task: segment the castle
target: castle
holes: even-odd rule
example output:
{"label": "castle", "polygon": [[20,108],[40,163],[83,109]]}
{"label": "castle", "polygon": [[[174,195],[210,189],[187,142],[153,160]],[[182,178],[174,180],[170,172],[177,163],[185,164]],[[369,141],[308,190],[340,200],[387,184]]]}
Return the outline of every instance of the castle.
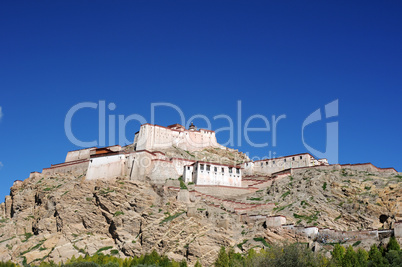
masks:
{"label": "castle", "polygon": [[[211,162],[200,160],[195,158],[169,157],[165,151],[170,148],[176,148],[188,152],[201,151],[207,148],[229,151],[231,150],[218,143],[214,131],[203,129],[198,129],[192,123],[188,129],[178,123],[166,127],[147,123],[141,126],[139,131],[135,133],[134,141],[131,146],[123,147],[118,145],[101,148],[92,147],[68,152],[64,163],[53,165],[49,168],[42,169],[44,174],[64,173],[68,172],[80,174],[86,173],[86,180],[107,179],[124,176],[132,180],[140,180],[149,179],[154,183],[164,184],[168,179],[176,179],[181,176],[185,182],[208,186],[221,186],[242,187],[242,175],[250,176],[254,175],[271,176],[284,171],[298,168],[324,166],[329,165],[326,159],[318,160],[308,153],[287,156],[278,158],[253,161],[245,161],[235,164],[225,164],[218,162]],[[377,168],[365,165],[359,168]]]}
{"label": "castle", "polygon": [[151,151],[161,149],[165,149],[173,146],[178,147],[184,150],[191,151],[199,150],[208,147],[224,148],[222,145],[218,144],[214,131],[203,129],[198,130],[192,122],[188,129],[185,129],[185,127],[179,124],[175,124],[165,127],[146,123],[141,126],[139,131],[135,133],[134,142],[134,150],[149,150]]}
{"label": "castle", "polygon": [[[164,199],[162,205],[174,212],[166,218],[186,213],[187,222],[198,222],[200,218],[207,219],[222,229],[229,229],[237,223],[242,223],[241,237],[244,241],[243,225],[259,234],[267,228],[283,229],[287,234],[304,236],[312,240],[322,240],[321,243],[350,242],[367,239],[371,242],[392,234],[401,239],[402,229],[400,201],[395,202],[394,196],[398,196],[395,182],[380,192],[391,194],[388,201],[375,202],[381,204],[392,203],[393,207],[387,219],[387,228],[376,223],[373,216],[364,217],[354,213],[350,196],[361,197],[356,201],[366,202],[370,212],[380,213],[381,211],[374,202],[370,203],[370,198],[375,199],[378,191],[370,191],[372,185],[379,185],[369,181],[374,178],[367,175],[379,175],[375,182],[390,177],[394,179],[400,177],[394,168],[378,168],[369,163],[363,164],[329,165],[326,159],[317,159],[308,153],[254,161],[249,160],[247,156],[240,158],[227,158],[229,154],[236,155],[236,150],[224,147],[217,142],[215,132],[196,128],[193,124],[187,129],[177,123],[166,127],[144,123],[135,135],[133,144],[123,147],[118,145],[100,148],[94,147],[67,152],[65,162],[43,169],[42,174],[34,173],[25,181],[15,181],[10,196],[6,196],[5,203],[0,205],[0,215],[11,219],[17,211],[24,224],[16,226],[21,235],[29,229],[47,229],[48,221],[39,218],[34,222],[25,220],[30,213],[21,213],[14,192],[24,192],[19,199],[25,199],[25,194],[30,194],[35,212],[46,198],[46,213],[51,215],[54,228],[58,231],[56,212],[47,212],[48,207],[56,207],[56,198],[45,197],[47,191],[54,190],[61,196],[81,186],[85,189],[85,207],[95,202],[91,197],[96,195],[96,202],[101,200],[114,201],[115,196],[129,191],[118,191],[120,187],[130,191],[135,187],[146,185],[143,190],[149,195],[149,184],[135,181],[150,181],[155,195],[159,195]],[[350,231],[346,229],[351,224],[333,229],[338,219],[345,221],[350,220],[354,228]],[[69,182],[74,175],[74,185],[69,189],[65,188],[69,183],[61,184],[60,191],[58,179],[66,177]],[[98,203],[101,214],[110,213],[110,217],[121,209],[125,202],[109,212],[102,209]],[[31,182],[38,188],[36,192],[30,190],[20,191]],[[133,216],[128,222],[126,229],[131,228],[135,220],[141,225],[139,218]],[[182,210],[170,207],[170,200],[176,201],[182,205]],[[87,233],[86,227],[82,222],[81,214],[77,213],[78,225]],[[159,201],[143,200],[150,209]],[[128,206],[125,219],[132,215],[133,206]],[[110,191],[110,197],[105,194],[114,183],[116,190]],[[176,227],[172,233],[181,232],[181,222]],[[129,244],[140,235],[128,236]],[[160,208],[157,216],[162,220],[164,216]],[[208,156],[210,151],[214,152],[218,159]],[[337,203],[332,203],[331,197],[337,198]],[[232,163],[224,162],[223,158],[230,159]],[[365,231],[357,231],[363,224]],[[81,202],[80,197],[73,201]],[[385,229],[380,230],[372,229],[373,227]],[[204,220],[198,226],[203,227]],[[360,189],[361,194],[354,194]],[[345,199],[347,203],[342,210]],[[41,184],[43,179],[47,185]],[[121,217],[113,219],[121,221]],[[90,186],[94,191],[87,190]],[[347,213],[343,216],[342,211]]]}

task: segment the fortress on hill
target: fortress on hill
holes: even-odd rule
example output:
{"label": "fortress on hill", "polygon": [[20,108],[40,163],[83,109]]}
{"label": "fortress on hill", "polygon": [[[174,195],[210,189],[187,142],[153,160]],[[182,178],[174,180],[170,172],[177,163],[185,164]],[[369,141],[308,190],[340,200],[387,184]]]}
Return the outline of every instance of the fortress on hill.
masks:
{"label": "fortress on hill", "polygon": [[[203,129],[198,129],[192,123],[188,129],[178,123],[166,127],[147,123],[142,125],[135,135],[133,144],[126,147],[122,147],[118,145],[100,148],[94,147],[68,152],[64,163],[53,165],[49,168],[42,169],[44,174],[69,173],[86,174],[86,180],[107,179],[125,176],[132,180],[141,180],[148,179],[155,183],[164,183],[168,180],[182,177],[185,182],[189,182],[202,186],[219,186],[242,187],[242,177],[247,176],[260,175],[271,176],[280,174],[285,171],[300,168],[325,166],[329,165],[326,159],[316,159],[308,153],[293,155],[278,158],[250,161],[243,153],[243,159],[235,159],[229,164],[218,159],[211,161],[196,157],[192,154],[209,149],[228,154],[241,153],[233,149],[227,148],[218,143],[214,131]],[[353,167],[365,170],[381,170],[370,164],[360,164]],[[179,154],[167,153],[173,149],[187,153],[193,157],[184,157]],[[380,169],[384,171],[396,171],[393,169]]]}
{"label": "fortress on hill", "polygon": [[[178,123],[166,127],[146,123],[135,134],[133,143],[124,147],[118,145],[100,148],[92,147],[68,152],[64,162],[44,169],[41,174],[34,171],[26,181],[15,181],[10,195],[0,209],[8,218],[13,218],[15,198],[13,194],[30,182],[41,183],[43,177],[52,182],[61,177],[73,177],[82,185],[86,179],[97,193],[100,184],[104,186],[125,180],[127,185],[146,184],[141,181],[150,182],[152,188],[165,197],[169,196],[185,207],[187,222],[204,218],[215,224],[220,228],[229,229],[231,225],[239,223],[246,225],[260,234],[265,229],[272,228],[281,229],[293,235],[302,235],[309,239],[335,243],[347,241],[368,240],[375,241],[393,233],[397,238],[402,238],[401,204],[395,180],[402,176],[394,168],[378,168],[370,163],[360,164],[330,165],[326,159],[317,159],[308,153],[298,154],[275,158],[252,161],[244,153],[218,144],[214,130],[198,129],[192,123],[188,129]],[[365,203],[364,216],[354,210],[355,205],[351,197],[358,197],[356,208]],[[34,203],[46,190],[57,190],[59,185],[45,188],[34,196]]]}

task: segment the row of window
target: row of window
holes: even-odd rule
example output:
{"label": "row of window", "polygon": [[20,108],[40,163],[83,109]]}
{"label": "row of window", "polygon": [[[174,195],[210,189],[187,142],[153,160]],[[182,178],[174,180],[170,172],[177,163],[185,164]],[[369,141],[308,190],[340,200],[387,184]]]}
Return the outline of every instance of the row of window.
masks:
{"label": "row of window", "polygon": [[[240,174],[240,168],[238,168],[228,167],[229,173],[233,173],[233,169],[235,169],[237,174]],[[205,170],[207,171],[211,171],[211,165],[205,165]],[[200,164],[200,170],[203,171],[204,169],[204,164]],[[225,168],[223,167],[219,168],[222,170],[219,170],[223,173],[225,172]],[[218,167],[215,166],[214,168],[214,172],[218,172]]]}
{"label": "row of window", "polygon": [[[275,160],[273,160],[272,163],[273,166],[275,164]],[[292,161],[295,161],[295,157],[292,157]],[[286,157],[283,161],[283,162],[287,162],[287,161]],[[269,161],[266,161],[265,164],[268,165],[269,163]],[[261,166],[265,165],[264,164],[264,162],[261,162]],[[300,159],[302,159],[302,156],[300,156]],[[248,166],[247,163],[246,166]]]}

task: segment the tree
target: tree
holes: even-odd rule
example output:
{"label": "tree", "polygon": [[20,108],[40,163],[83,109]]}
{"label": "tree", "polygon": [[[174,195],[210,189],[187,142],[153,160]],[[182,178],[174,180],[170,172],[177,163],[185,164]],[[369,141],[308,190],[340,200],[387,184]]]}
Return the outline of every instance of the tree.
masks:
{"label": "tree", "polygon": [[215,266],[218,267],[229,267],[229,258],[226,252],[225,247],[222,246],[219,252],[217,260],[215,262]]}
{"label": "tree", "polygon": [[368,252],[365,250],[361,248],[360,247],[357,251],[356,255],[357,257],[358,265],[356,266],[360,266],[364,267],[367,266],[368,260]]}
{"label": "tree", "polygon": [[391,250],[387,253],[386,254],[386,258],[391,266],[398,266],[398,267],[402,266],[402,250],[396,251],[398,250]]}
{"label": "tree", "polygon": [[345,254],[342,260],[342,267],[353,267],[358,265],[357,255],[356,254],[352,246],[349,246],[346,250]]}
{"label": "tree", "polygon": [[195,267],[202,267],[201,263],[198,261],[198,258],[197,261],[194,266]]}
{"label": "tree", "polygon": [[369,253],[369,266],[388,266],[388,263],[386,259],[384,258],[383,258],[382,254],[375,244],[373,244],[370,249]]}
{"label": "tree", "polygon": [[239,253],[235,253],[234,249],[232,248],[230,248],[228,252],[229,262],[229,266],[232,267],[239,266],[243,266],[243,261],[244,263],[243,256]]}
{"label": "tree", "polygon": [[398,251],[400,250],[400,246],[397,241],[395,237],[391,237],[387,245],[387,252],[391,251],[389,250],[394,250]]}
{"label": "tree", "polygon": [[335,264],[340,265],[342,264],[342,260],[344,256],[345,252],[345,248],[339,244],[335,244],[333,251],[331,252],[332,258],[332,260]]}
{"label": "tree", "polygon": [[180,263],[180,267],[187,267],[187,263],[185,259],[183,259]]}

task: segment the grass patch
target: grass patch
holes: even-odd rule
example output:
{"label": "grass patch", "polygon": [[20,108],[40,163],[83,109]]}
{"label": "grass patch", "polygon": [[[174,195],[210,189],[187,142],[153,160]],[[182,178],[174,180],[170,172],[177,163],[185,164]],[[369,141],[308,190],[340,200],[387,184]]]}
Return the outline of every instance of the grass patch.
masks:
{"label": "grass patch", "polygon": [[337,216],[334,220],[336,221],[339,220],[342,216],[343,215],[341,215]]}
{"label": "grass patch", "polygon": [[183,214],[186,212],[184,211],[180,212],[179,212],[173,215],[171,215],[167,217],[160,222],[160,226],[161,225],[163,224],[171,221]]}
{"label": "grass patch", "polygon": [[286,205],[282,207],[277,207],[273,208],[273,211],[278,212],[284,210],[284,209],[292,206],[294,204],[292,203],[287,205]]}
{"label": "grass patch", "polygon": [[31,233],[24,233],[25,238],[26,239],[21,242],[24,242],[29,241],[27,240],[33,236],[33,234]]}
{"label": "grass patch", "polygon": [[100,252],[108,250],[113,248],[113,246],[105,246],[107,247],[103,247],[97,250],[98,251],[94,254],[99,254]]}
{"label": "grass patch", "polygon": [[309,215],[301,215],[294,213],[293,216],[298,219],[301,219],[306,221],[306,223],[311,223],[316,220],[318,219],[318,212],[319,214],[318,210],[315,214]]}
{"label": "grass patch", "polygon": [[182,176],[177,179],[180,181],[180,189],[188,190],[188,189],[185,183],[182,179]]}
{"label": "grass patch", "polygon": [[40,248],[45,241],[46,239],[43,240],[39,242],[39,243],[25,251],[21,252],[20,255],[21,256],[27,253],[36,249]]}
{"label": "grass patch", "polygon": [[302,203],[299,205],[304,206],[302,205],[310,206],[308,202],[304,200],[300,202]]}
{"label": "grass patch", "polygon": [[322,187],[324,191],[325,191],[327,187],[327,183],[325,181]]}
{"label": "grass patch", "polygon": [[102,189],[98,192],[103,195],[104,195],[108,194],[112,192],[115,192],[115,190],[111,189],[109,187],[107,188]]}
{"label": "grass patch", "polygon": [[196,157],[188,151],[186,150],[184,150],[186,153],[192,157]]}
{"label": "grass patch", "polygon": [[78,248],[74,243],[73,245],[74,249],[75,249],[79,252],[85,255],[88,253],[83,249],[81,248]]}
{"label": "grass patch", "polygon": [[260,197],[250,197],[252,198],[248,198],[248,200],[255,201],[262,201],[262,198]]}
{"label": "grass patch", "polygon": [[260,237],[258,238],[253,238],[253,240],[257,242],[261,242],[265,247],[271,247],[270,244],[268,244],[264,238]]}
{"label": "grass patch", "polygon": [[110,251],[110,255],[118,255],[119,253],[119,251],[115,249],[114,249]]}
{"label": "grass patch", "polygon": [[360,240],[358,241],[357,241],[351,245],[354,247],[358,246],[361,242]]}
{"label": "grass patch", "polygon": [[124,215],[124,212],[120,211],[116,211],[114,214],[114,217],[116,217],[120,215]]}
{"label": "grass patch", "polygon": [[284,198],[290,194],[290,191],[288,191],[284,193],[281,195],[281,198]]}
{"label": "grass patch", "polygon": [[243,247],[242,246],[249,241],[247,240],[249,239],[244,239],[243,242],[242,242],[238,244],[237,245],[238,248],[242,250],[243,250]]}
{"label": "grass patch", "polygon": [[3,240],[1,240],[0,243],[2,243],[13,239],[17,236],[11,236],[13,237]]}

